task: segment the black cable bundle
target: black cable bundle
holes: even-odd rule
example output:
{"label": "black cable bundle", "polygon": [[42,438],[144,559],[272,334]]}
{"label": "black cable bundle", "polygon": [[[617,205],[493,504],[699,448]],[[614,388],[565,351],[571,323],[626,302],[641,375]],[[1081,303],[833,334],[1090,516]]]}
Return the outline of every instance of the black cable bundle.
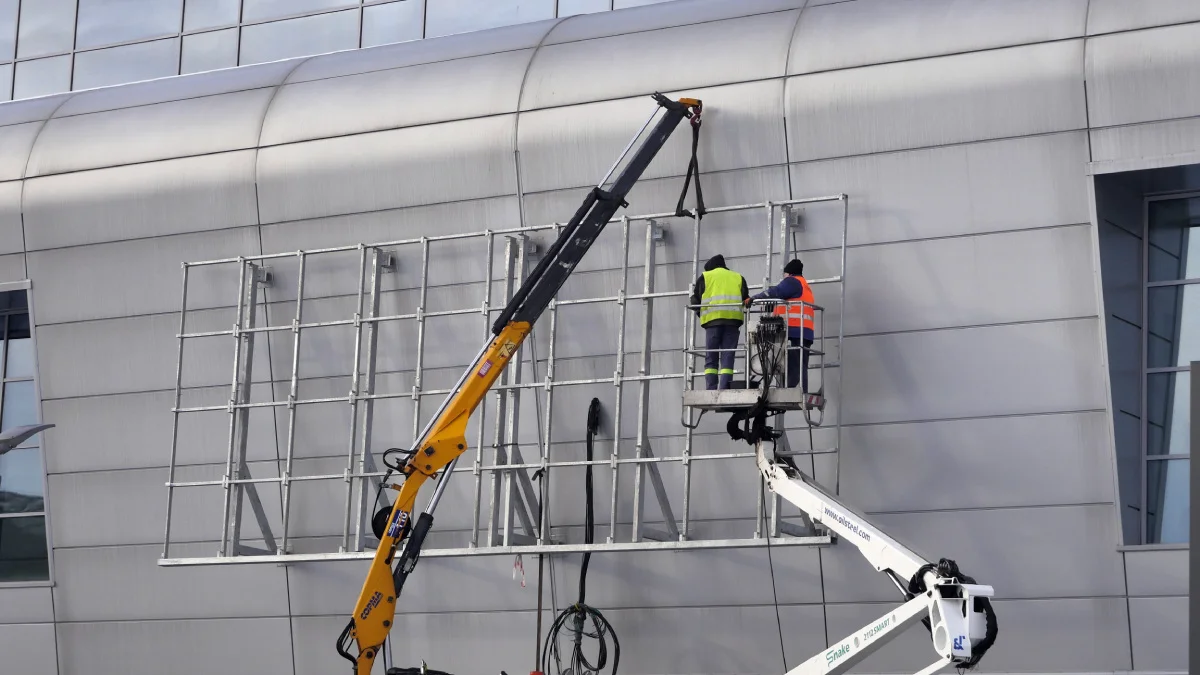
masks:
{"label": "black cable bundle", "polygon": [[[550,673],[550,660],[552,656],[559,675],[581,675],[598,673],[606,667],[608,659],[608,637],[612,638],[613,648],[612,675],[616,675],[620,652],[619,641],[612,627],[599,611],[585,604],[586,590],[586,578],[591,552],[585,551],[581,567],[578,601],[563,610],[554,621],[548,633],[542,656],[542,673]],[[585,541],[589,544],[593,543],[594,533],[592,467],[590,463],[585,466]],[[588,409],[587,426],[586,455],[589,462],[593,459],[593,439],[599,427],[600,400],[593,398]],[[564,671],[558,645],[559,633],[570,631],[573,646],[569,667]],[[583,655],[582,640],[584,636],[596,639],[599,644],[598,656],[594,665]],[[584,627],[589,620],[593,626],[589,630]],[[572,626],[566,629],[569,620]]]}

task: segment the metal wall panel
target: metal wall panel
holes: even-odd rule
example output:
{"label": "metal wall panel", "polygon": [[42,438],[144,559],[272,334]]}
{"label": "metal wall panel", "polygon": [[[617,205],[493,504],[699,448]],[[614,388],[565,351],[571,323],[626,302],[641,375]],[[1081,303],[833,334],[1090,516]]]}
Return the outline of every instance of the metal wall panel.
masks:
{"label": "metal wall panel", "polygon": [[[167,470],[163,468],[51,475],[49,479],[50,511],[54,516],[52,539],[55,548],[162,544],[164,532]],[[217,486],[177,488],[174,495],[171,542],[211,542],[220,541],[222,526],[223,491]],[[280,532],[281,503],[277,483],[258,484],[258,492],[273,531]],[[220,480],[225,467],[224,463],[217,465],[177,467],[176,481]],[[247,504],[243,509],[243,540],[248,541],[258,537],[259,526]],[[256,477],[274,477],[278,475],[274,461],[249,463],[251,474]],[[119,519],[108,517],[98,518],[95,514],[121,514]],[[217,544],[209,544],[209,550],[216,550]]]}
{"label": "metal wall panel", "polygon": [[1189,592],[1189,552],[1185,550],[1129,550],[1124,553],[1127,570],[1128,592],[1130,596],[1186,596]]}
{"label": "metal wall panel", "polygon": [[65,101],[77,94],[69,93],[63,93],[50,96],[7,102],[0,106],[0,126],[45,121]]}
{"label": "metal wall panel", "polygon": [[1100,370],[1098,320],[1088,319],[850,338],[845,341],[844,424],[942,419],[978,416],[1103,409],[1105,405],[1104,378]]}
{"label": "metal wall panel", "polygon": [[29,122],[29,123],[0,126],[0,180],[7,181],[20,179],[24,177],[26,164],[30,150],[38,133],[42,126],[42,122]]}
{"label": "metal wall panel", "polygon": [[50,587],[14,587],[0,589],[0,624],[36,622],[50,622],[54,620],[51,592]]}
{"label": "metal wall panel", "polygon": [[775,12],[777,21],[785,24],[790,17],[793,24],[797,12],[783,13],[787,10],[801,9],[805,4],[804,0],[742,0],[736,3],[730,3],[724,0],[689,0],[658,6],[650,6],[618,12],[604,12],[588,15],[586,19],[575,19],[562,23],[553,30],[546,39],[546,44],[556,44],[622,35],[687,25],[713,22]]}
{"label": "metal wall panel", "polygon": [[[344,465],[351,429],[350,406],[344,400],[337,402],[308,404],[298,407],[295,412],[294,458],[340,458]],[[389,448],[411,443],[413,402],[409,396],[375,400],[372,430],[372,449],[378,466],[382,466],[381,454]],[[297,394],[300,399],[345,397],[350,389],[349,374],[350,370],[347,365],[345,376],[299,380]],[[381,394],[411,391],[414,379],[413,373],[382,373],[377,376],[375,392]],[[288,413],[284,408],[277,413],[279,429],[279,455],[286,456]],[[286,401],[289,390],[288,382],[274,383],[276,401]],[[354,427],[357,434],[361,433],[361,421]],[[425,402],[427,408],[438,404]]]}
{"label": "metal wall panel", "polygon": [[1156,0],[1152,2],[1131,3],[1126,0],[1091,0],[1087,24],[1087,34],[1092,35],[1193,21],[1200,21],[1200,6],[1191,0]]}
{"label": "metal wall panel", "polygon": [[[236,227],[257,224],[257,211],[254,181],[255,149],[31,179],[25,182],[25,221],[27,228],[27,248],[32,250]],[[137,194],[136,200],[114,199],[115,195]]]}
{"label": "metal wall panel", "polygon": [[[631,98],[523,113],[518,126],[518,146],[521,152],[522,186],[526,193],[596,185],[658,105],[646,95]],[[785,133],[779,113],[782,105],[782,82],[775,80],[687,91],[687,95],[702,99],[706,110],[697,157],[705,179],[712,172],[785,164]],[[691,154],[692,139],[688,123],[685,119],[643,173],[643,180],[686,174]],[[581,126],[588,131],[580,135]]]}
{"label": "metal wall panel", "polygon": [[[60,549],[55,552],[55,614],[59,622],[189,619],[221,619],[288,615],[286,571],[276,566],[256,565],[243,567],[219,566],[176,568],[159,567],[156,562],[161,555],[161,546],[109,546],[111,547]],[[219,546],[216,542],[187,547],[190,555],[210,555]]]}
{"label": "metal wall panel", "polygon": [[[543,45],[533,59],[521,98],[521,110],[525,110],[650,94],[655,91],[668,92],[776,77],[783,75],[785,54],[797,12],[784,12],[559,44]],[[567,81],[579,83],[572,87],[562,86]]]}
{"label": "metal wall panel", "polygon": [[[1002,600],[995,603],[995,610],[1001,621],[1002,636],[984,658],[988,669],[997,672],[1054,673],[1058,672],[1107,673],[1130,670],[1129,627],[1124,601],[1118,597],[1093,599]],[[931,664],[938,657],[931,647],[928,631],[916,625],[902,636],[863,661],[855,668],[862,673],[914,672]],[[895,607],[898,599],[889,604],[855,605],[827,605],[826,621],[831,639],[851,634]]]}
{"label": "metal wall panel", "polygon": [[265,223],[380,210],[390,208],[491,197],[517,192],[513,157],[514,115],[500,116],[271,147],[259,151],[258,179],[261,222]]}
{"label": "metal wall panel", "polygon": [[0,652],[3,656],[6,672],[18,672],[24,675],[58,675],[59,671],[56,659],[55,625],[50,623],[0,624]]}
{"label": "metal wall panel", "polygon": [[[97,320],[75,324],[52,324],[38,327],[38,348],[42,398],[48,399],[107,394],[169,390],[174,387],[178,348],[175,337],[179,328],[178,313],[129,318]],[[233,360],[233,342],[230,336],[188,339],[183,356],[183,386],[192,387],[229,385]],[[200,311],[189,317],[188,331],[226,330],[233,324],[234,309]],[[261,350],[254,362],[253,381],[267,381],[269,362]],[[214,370],[213,363],[222,365]]]}
{"label": "metal wall panel", "polygon": [[[846,334],[851,335],[1093,316],[1099,311],[1094,285],[1091,226],[1083,225],[1017,232],[857,247],[847,251]],[[813,290],[822,305],[835,288]],[[817,273],[838,272],[835,268]]]}
{"label": "metal wall panel", "polygon": [[65,623],[58,627],[58,648],[63,674],[86,673],[121,673],[125,675],[161,675],[164,665],[169,663],[172,675],[210,675],[216,666],[215,655],[220,655],[221,663],[236,664],[233,672],[246,673],[256,672],[291,673],[291,636],[288,619],[283,618],[254,619]]}
{"label": "metal wall panel", "polygon": [[[868,514],[871,521],[930,561],[945,557],[956,560],[967,574],[994,586],[998,598],[1017,599],[1123,596],[1126,591],[1122,556],[1115,550],[1118,540],[1111,505],[1096,505],[991,509],[908,513]],[[828,603],[895,601],[897,589],[866,562],[856,548],[840,544],[822,552],[824,589]],[[1014,551],[1026,556],[1035,554],[1045,563],[1039,575],[1029,575],[1026,565],[1014,564]],[[1061,537],[1063,532],[1071,532],[1072,538]],[[1037,527],[1028,526],[1032,519],[1038,523]]]}
{"label": "metal wall panel", "polygon": [[1175,671],[1186,672],[1188,668],[1188,656],[1191,645],[1189,627],[1189,600],[1186,596],[1165,598],[1129,598],[1129,614],[1133,667],[1138,671]]}
{"label": "metal wall panel", "polygon": [[24,238],[21,205],[23,183],[19,181],[0,182],[0,252],[20,252],[24,250]]}
{"label": "metal wall panel", "polygon": [[[29,254],[29,276],[36,283],[39,301],[37,321],[41,324],[178,312],[181,306],[181,264],[186,261],[225,258],[257,253],[259,240],[256,227],[234,229],[38,251]],[[187,305],[189,310],[226,307],[237,303],[239,278],[237,265],[200,267],[189,270]]]}
{"label": "metal wall panel", "polygon": [[897,3],[891,0],[859,0],[826,6],[807,8],[798,22],[789,57],[788,75],[792,75],[921,58],[1072,38],[1082,36],[1089,0],[988,0],[966,3],[955,0],[927,0],[916,3]]}
{"label": "metal wall panel", "polygon": [[262,145],[269,145],[502,114],[516,112],[520,87],[533,50],[520,50],[488,55],[285,85],[281,87],[270,108],[262,132]]}
{"label": "metal wall panel", "polygon": [[1087,122],[1082,81],[1083,40],[1072,40],[807,75],[788,78],[785,95],[790,157],[793,162],[1086,128]]}
{"label": "metal wall panel", "polygon": [[18,281],[26,279],[25,254],[0,255],[0,282],[7,282]]}
{"label": "metal wall panel", "polygon": [[[790,168],[793,195],[849,194],[848,242],[853,245],[1088,222],[1090,218],[1083,170],[1088,158],[1088,133],[1082,131],[794,164]],[[806,209],[806,225],[800,236],[806,247],[836,246],[840,243],[842,214],[840,204]]]}
{"label": "metal wall panel", "polygon": [[[27,175],[29,177],[250,148],[256,147],[262,121],[272,89],[257,89],[247,91],[68,117],[55,118],[47,122],[31,154]],[[138,134],[127,134],[129,129],[138,129]]]}
{"label": "metal wall panel", "polygon": [[[160,467],[168,465],[171,447],[173,391],[152,392],[47,400],[42,403],[43,418],[58,425],[44,434],[50,450],[46,456],[48,473],[65,473]],[[176,465],[221,463],[227,459],[229,414],[224,411],[180,413]],[[257,407],[250,412],[248,458],[252,461],[277,460],[275,411]],[[181,401],[183,406],[222,405],[229,400],[230,386],[185,391]],[[258,402],[268,400],[270,391],[265,383],[251,387],[251,401]],[[136,435],[131,438],[130,429],[137,429]]]}
{"label": "metal wall panel", "polygon": [[[849,427],[842,430],[840,494],[862,511],[915,511],[1097,503],[1113,501],[1111,458],[1107,450],[1108,418],[1102,412]],[[972,477],[965,481],[946,481],[942,472],[923,474],[914,467],[937,465],[957,475]]]}
{"label": "metal wall panel", "polygon": [[1149,157],[1167,157],[1200,151],[1200,117],[1178,120],[1090,130],[1093,161],[1136,160]]}
{"label": "metal wall panel", "polygon": [[1095,128],[1200,115],[1200,24],[1188,24],[1092,38],[1087,41],[1086,69],[1089,122]]}

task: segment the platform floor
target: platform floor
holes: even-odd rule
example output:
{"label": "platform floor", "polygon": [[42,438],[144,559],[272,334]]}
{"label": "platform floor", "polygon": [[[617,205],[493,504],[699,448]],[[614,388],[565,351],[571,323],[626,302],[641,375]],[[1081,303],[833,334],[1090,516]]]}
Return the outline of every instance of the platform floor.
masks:
{"label": "platform floor", "polygon": [[[721,390],[693,390],[684,392],[683,405],[703,410],[718,411],[732,411],[749,408],[756,403],[760,395],[759,389],[736,388]],[[770,407],[777,410],[801,410],[805,408],[820,408],[824,402],[823,397],[817,394],[805,394],[800,388],[773,388],[768,391],[767,400]]]}

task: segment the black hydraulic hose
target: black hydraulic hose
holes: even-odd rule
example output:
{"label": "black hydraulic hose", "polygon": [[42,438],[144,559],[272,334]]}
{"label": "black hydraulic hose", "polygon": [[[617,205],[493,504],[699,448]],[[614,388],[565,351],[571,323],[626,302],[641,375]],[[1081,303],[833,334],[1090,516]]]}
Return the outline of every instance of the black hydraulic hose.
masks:
{"label": "black hydraulic hose", "polygon": [[[585,544],[594,544],[594,525],[593,468],[590,462],[594,459],[594,437],[598,429],[599,423],[600,402],[597,398],[593,398],[589,406],[587,419],[586,458],[589,463],[585,467]],[[586,577],[591,555],[591,551],[585,551],[583,557],[581,568],[578,603],[582,605],[585,601],[586,591]]]}

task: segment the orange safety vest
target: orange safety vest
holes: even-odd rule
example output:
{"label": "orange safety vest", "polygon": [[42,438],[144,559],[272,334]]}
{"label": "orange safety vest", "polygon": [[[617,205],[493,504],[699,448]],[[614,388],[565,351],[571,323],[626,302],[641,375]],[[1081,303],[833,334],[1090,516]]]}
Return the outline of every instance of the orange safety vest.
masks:
{"label": "orange safety vest", "polygon": [[806,304],[777,305],[773,314],[787,317],[787,323],[789,327],[797,328],[801,327],[811,330],[815,330],[814,313],[815,298],[810,287],[804,277],[796,275],[789,275],[800,283],[803,290],[799,300]]}

